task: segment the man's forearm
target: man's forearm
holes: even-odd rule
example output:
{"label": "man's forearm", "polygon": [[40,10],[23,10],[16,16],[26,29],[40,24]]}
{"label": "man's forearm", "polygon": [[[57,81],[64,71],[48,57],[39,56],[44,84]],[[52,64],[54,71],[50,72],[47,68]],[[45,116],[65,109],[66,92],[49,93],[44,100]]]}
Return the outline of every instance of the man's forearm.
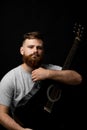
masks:
{"label": "man's forearm", "polygon": [[21,126],[13,119],[7,114],[5,113],[0,113],[0,124],[4,127],[9,130],[32,130],[28,128],[24,128]]}
{"label": "man's forearm", "polygon": [[81,75],[75,71],[71,70],[49,70],[49,73],[48,78],[51,79],[62,82],[63,83],[69,84],[72,85],[76,85],[81,83],[82,79]]}
{"label": "man's forearm", "polygon": [[71,70],[53,70],[41,68],[39,68],[33,71],[32,72],[32,80],[35,82],[36,81],[48,79],[56,80],[56,81],[68,84],[72,85],[76,85],[81,83],[82,81],[82,77],[78,72]]}

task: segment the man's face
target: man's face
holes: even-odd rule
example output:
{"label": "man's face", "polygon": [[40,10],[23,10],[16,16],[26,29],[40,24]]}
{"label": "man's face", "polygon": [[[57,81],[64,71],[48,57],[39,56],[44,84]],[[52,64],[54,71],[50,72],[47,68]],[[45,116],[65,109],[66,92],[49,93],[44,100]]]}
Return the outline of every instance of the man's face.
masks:
{"label": "man's face", "polygon": [[26,39],[23,45],[20,50],[21,54],[23,55],[23,59],[24,63],[25,63],[29,66],[33,68],[35,68],[39,67],[42,61],[43,57],[44,48],[43,47],[43,42],[41,40],[35,39]]}

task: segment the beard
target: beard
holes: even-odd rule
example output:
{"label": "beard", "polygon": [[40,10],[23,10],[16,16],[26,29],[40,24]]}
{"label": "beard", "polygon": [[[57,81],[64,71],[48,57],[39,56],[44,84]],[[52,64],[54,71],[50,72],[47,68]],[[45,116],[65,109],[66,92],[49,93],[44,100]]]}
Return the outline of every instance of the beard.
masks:
{"label": "beard", "polygon": [[23,62],[25,63],[30,67],[35,69],[36,68],[40,67],[41,64],[43,59],[43,55],[33,54],[27,56],[25,55],[23,55]]}

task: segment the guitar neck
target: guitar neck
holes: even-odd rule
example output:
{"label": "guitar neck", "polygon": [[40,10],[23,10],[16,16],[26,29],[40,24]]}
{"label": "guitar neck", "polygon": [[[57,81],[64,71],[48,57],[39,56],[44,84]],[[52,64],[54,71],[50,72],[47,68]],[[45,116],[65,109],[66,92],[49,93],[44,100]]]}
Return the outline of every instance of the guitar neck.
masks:
{"label": "guitar neck", "polygon": [[63,66],[62,70],[69,69],[75,54],[76,54],[77,48],[78,48],[79,40],[80,39],[76,38],[71,49],[69,53]]}

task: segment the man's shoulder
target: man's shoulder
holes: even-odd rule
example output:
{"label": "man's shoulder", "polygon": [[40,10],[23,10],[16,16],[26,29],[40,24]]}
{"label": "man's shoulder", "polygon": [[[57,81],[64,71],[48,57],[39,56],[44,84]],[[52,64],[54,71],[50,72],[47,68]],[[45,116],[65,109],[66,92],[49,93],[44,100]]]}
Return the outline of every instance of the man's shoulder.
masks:
{"label": "man's shoulder", "polygon": [[20,70],[20,65],[18,66],[14,68],[13,68],[6,73],[2,78],[2,79],[5,78],[9,77],[10,79],[14,76],[15,72],[21,71]]}

